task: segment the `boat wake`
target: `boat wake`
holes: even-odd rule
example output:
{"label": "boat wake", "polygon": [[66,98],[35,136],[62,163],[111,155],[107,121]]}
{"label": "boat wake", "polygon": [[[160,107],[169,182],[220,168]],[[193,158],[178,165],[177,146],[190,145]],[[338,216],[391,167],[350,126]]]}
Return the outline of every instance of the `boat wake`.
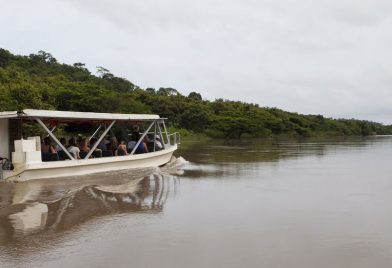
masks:
{"label": "boat wake", "polygon": [[159,172],[163,174],[161,175],[183,175],[184,173],[183,167],[188,164],[189,164],[189,161],[188,161],[182,157],[181,156],[179,157],[172,156],[171,160],[168,163],[163,166],[159,168]]}

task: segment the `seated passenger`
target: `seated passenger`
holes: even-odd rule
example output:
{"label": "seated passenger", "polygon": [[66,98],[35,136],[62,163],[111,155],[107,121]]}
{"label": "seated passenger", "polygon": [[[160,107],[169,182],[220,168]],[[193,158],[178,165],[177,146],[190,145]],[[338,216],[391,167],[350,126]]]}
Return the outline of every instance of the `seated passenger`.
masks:
{"label": "seated passenger", "polygon": [[106,151],[109,145],[110,147],[109,143],[110,145],[110,135],[106,135],[104,139],[104,143],[106,147],[105,148]]}
{"label": "seated passenger", "polygon": [[[101,150],[100,151],[106,150],[106,148],[107,148],[105,143],[105,139],[102,139],[100,143],[98,145],[95,151]],[[97,138],[94,137],[90,139],[90,148],[92,148],[95,144],[97,142]]]}
{"label": "seated passenger", "polygon": [[91,149],[95,144],[97,142],[97,138],[93,137],[88,141],[88,144]]}
{"label": "seated passenger", "polygon": [[139,135],[140,133],[140,129],[139,125],[135,125],[133,126],[133,130],[132,134],[138,133]]}
{"label": "seated passenger", "polygon": [[134,134],[131,134],[131,139],[127,144],[127,148],[128,152],[131,152],[136,144],[138,142],[136,141],[135,140]]}
{"label": "seated passenger", "polygon": [[121,141],[116,151],[115,155],[118,156],[128,155],[127,148],[125,141],[126,140],[121,140]]}
{"label": "seated passenger", "polygon": [[155,144],[156,150],[162,150],[163,148],[163,144],[162,146],[161,140],[159,135],[156,135],[155,140]]}
{"label": "seated passenger", "polygon": [[80,154],[79,156],[80,150],[76,145],[75,140],[75,138],[71,138],[68,143],[68,149],[67,147],[68,152],[72,153],[76,159],[80,159]]}
{"label": "seated passenger", "polygon": [[148,141],[146,142],[148,150],[151,151],[158,151],[163,149],[163,146],[158,135],[155,135],[155,139],[153,138],[154,136],[153,134],[151,138],[149,137]]}
{"label": "seated passenger", "polygon": [[[62,138],[59,139],[61,140],[59,140],[62,145],[66,148],[66,140],[63,136]],[[58,145],[56,145],[56,148],[57,152],[62,151],[64,150]]]}
{"label": "seated passenger", "polygon": [[81,141],[80,146],[79,148],[81,152],[89,153],[88,152],[90,151],[90,147],[88,146],[88,142],[87,138],[83,138]]}
{"label": "seated passenger", "polygon": [[49,137],[45,137],[43,141],[44,141],[42,145],[41,146],[41,151],[44,153],[48,153],[52,154],[53,153],[57,153],[56,149],[54,147],[51,143],[51,139]]}
{"label": "seated passenger", "polygon": [[[135,152],[137,154],[143,153],[147,153],[148,151],[148,149],[146,143],[143,141],[141,141],[138,146]],[[134,133],[133,136],[134,142],[135,140],[135,146],[136,144],[139,140],[140,138],[140,134],[138,133]]]}
{"label": "seated passenger", "polygon": [[111,150],[113,153],[114,156],[115,154],[116,149],[117,151],[118,146],[118,142],[116,137],[114,136],[110,138],[110,143],[107,144],[107,150]]}
{"label": "seated passenger", "polygon": [[[94,157],[100,157],[102,156],[102,152],[103,150],[99,148],[98,149],[99,144],[97,147],[97,148],[94,149],[94,153],[91,155]],[[94,137],[92,139],[91,137],[89,144],[91,149],[92,148],[93,148],[98,140]]]}

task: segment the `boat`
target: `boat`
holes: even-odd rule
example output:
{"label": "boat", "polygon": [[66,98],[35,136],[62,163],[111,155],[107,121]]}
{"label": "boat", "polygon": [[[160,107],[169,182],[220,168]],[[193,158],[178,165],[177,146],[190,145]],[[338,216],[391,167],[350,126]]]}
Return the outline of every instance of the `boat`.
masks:
{"label": "boat", "polygon": [[[21,111],[0,112],[0,179],[17,182],[36,179],[63,178],[131,169],[148,168],[161,166],[169,162],[180,141],[180,136],[178,132],[170,134],[167,130],[165,120],[158,115],[146,114],[125,114],[59,111],[26,109]],[[133,149],[125,155],[102,157],[94,155],[98,146],[110,132],[114,136],[113,129],[131,125],[140,127],[140,137]],[[60,126],[67,126],[74,124],[81,126],[86,125],[95,130],[88,139],[95,138],[96,141],[89,152],[80,159],[68,151],[55,134],[56,129]],[[63,152],[64,160],[52,155],[48,156],[41,152],[41,136],[30,136],[26,137],[22,125],[39,125],[46,134]],[[146,137],[150,137],[151,146],[149,152],[138,154],[137,149]]]}

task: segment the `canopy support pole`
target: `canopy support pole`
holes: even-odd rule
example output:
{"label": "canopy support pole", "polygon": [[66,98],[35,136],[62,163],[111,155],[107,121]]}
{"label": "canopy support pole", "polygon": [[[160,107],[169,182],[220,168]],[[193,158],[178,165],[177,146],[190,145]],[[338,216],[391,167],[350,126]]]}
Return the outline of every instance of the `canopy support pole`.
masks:
{"label": "canopy support pole", "polygon": [[163,138],[162,131],[160,126],[160,122],[158,122],[158,128],[159,134],[163,149],[165,149],[166,145],[165,146],[165,142]]}
{"label": "canopy support pole", "polygon": [[157,123],[155,120],[154,125],[154,134],[153,143],[154,141],[153,148],[154,153],[156,150],[156,142],[157,128]]}
{"label": "canopy support pole", "polygon": [[85,159],[85,160],[89,158],[95,150],[102,140],[113,126],[114,125],[116,121],[114,120],[106,129],[90,150],[84,159]]}
{"label": "canopy support pole", "polygon": [[166,136],[168,145],[170,145],[170,141],[169,136],[167,131],[166,126],[164,121],[162,121],[162,122]]}
{"label": "canopy support pole", "polygon": [[[50,130],[53,134],[54,130],[58,127],[56,126],[55,126]],[[49,133],[48,135],[45,137],[49,137]]]}
{"label": "canopy support pole", "polygon": [[102,125],[99,125],[99,126],[96,131],[92,134],[93,135],[89,137],[88,141],[89,141],[97,134],[100,129],[101,129]]}
{"label": "canopy support pole", "polygon": [[49,135],[56,143],[64,152],[71,160],[75,160],[75,159],[59,141],[55,136],[46,126],[42,121],[41,119],[37,118],[34,119],[44,128],[44,129]]}
{"label": "canopy support pole", "polygon": [[134,147],[130,154],[131,155],[133,155],[135,152],[137,148],[143,140],[144,138],[152,127],[154,125],[155,121],[154,120],[143,134],[139,140]]}

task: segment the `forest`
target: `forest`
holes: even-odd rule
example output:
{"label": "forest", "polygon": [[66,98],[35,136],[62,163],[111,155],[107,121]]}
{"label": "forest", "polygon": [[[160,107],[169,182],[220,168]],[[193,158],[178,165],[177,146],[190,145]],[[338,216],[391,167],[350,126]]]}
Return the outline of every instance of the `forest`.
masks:
{"label": "forest", "polygon": [[296,113],[287,112],[277,108],[260,107],[256,104],[223,99],[207,100],[195,91],[186,96],[176,89],[162,87],[158,89],[150,88],[143,89],[124,78],[118,77],[103,67],[97,67],[96,74],[91,73],[82,62],[71,65],[60,63],[49,53],[42,51],[27,56],[15,55],[5,49],[0,49],[0,111],[21,110],[26,108],[71,111],[117,113],[153,113],[169,119],[169,126],[187,134],[197,134],[222,138],[265,137],[277,135],[307,137],[316,136],[369,135],[392,134],[392,126],[388,126],[374,122],[352,119],[337,119],[327,118],[321,115],[304,115]]}

